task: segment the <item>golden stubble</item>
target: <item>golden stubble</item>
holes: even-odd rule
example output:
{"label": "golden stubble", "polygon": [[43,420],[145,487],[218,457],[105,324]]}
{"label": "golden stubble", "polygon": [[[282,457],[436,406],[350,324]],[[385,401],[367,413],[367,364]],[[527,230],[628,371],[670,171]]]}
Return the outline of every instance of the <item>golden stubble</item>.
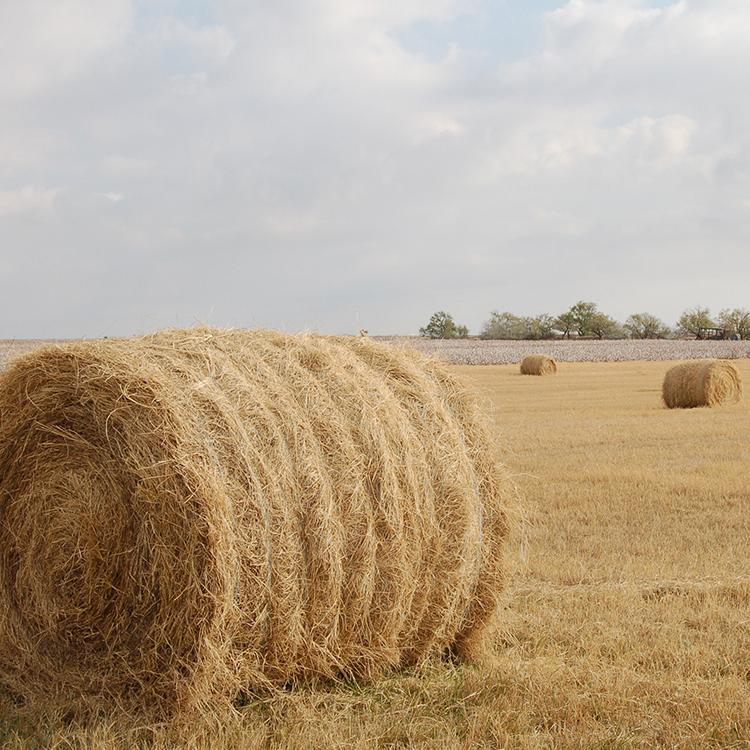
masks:
{"label": "golden stubble", "polygon": [[[496,427],[497,451],[512,472],[524,498],[524,519],[516,531],[510,556],[513,564],[494,664],[482,668],[436,663],[365,686],[349,684],[311,690],[280,691],[247,705],[212,728],[194,726],[185,746],[223,748],[540,748],[747,748],[750,743],[750,409],[748,401],[712,409],[668,410],[661,403],[661,381],[671,362],[566,363],[555,378],[522,378],[516,365],[456,368],[456,373],[472,384]],[[137,738],[150,746],[175,747],[165,733],[120,728],[73,729],[52,721],[41,727],[16,726],[6,719],[6,746],[131,747]],[[744,380],[750,379],[750,361],[735,362]]]}

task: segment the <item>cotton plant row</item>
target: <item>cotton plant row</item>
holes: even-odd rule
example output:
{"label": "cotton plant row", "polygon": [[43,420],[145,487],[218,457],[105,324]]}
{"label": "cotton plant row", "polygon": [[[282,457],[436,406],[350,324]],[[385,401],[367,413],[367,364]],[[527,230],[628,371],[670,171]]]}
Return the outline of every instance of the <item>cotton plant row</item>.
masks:
{"label": "cotton plant row", "polygon": [[650,340],[622,340],[494,341],[470,339],[438,340],[412,337],[393,338],[392,340],[455,364],[479,365],[484,364],[507,364],[518,363],[526,356],[536,354],[546,354],[559,361],[579,362],[627,361],[644,360],[735,359],[750,357],[750,341]]}

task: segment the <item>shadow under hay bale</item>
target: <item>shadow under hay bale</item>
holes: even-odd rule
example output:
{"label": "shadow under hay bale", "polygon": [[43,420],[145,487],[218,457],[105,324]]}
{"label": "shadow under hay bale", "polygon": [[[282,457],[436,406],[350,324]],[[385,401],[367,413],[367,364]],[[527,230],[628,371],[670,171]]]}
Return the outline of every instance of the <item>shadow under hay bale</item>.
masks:
{"label": "shadow under hay bale", "polygon": [[668,370],[663,381],[662,391],[663,401],[668,408],[691,408],[705,406],[712,407],[727,402],[735,402],[740,400],[742,395],[742,386],[741,379],[736,367],[731,362],[719,360],[709,360],[679,364]]}
{"label": "shadow under hay bale", "polygon": [[556,374],[557,370],[557,362],[552,358],[545,355],[529,355],[524,357],[520,364],[520,373],[526,375],[539,375],[539,376]]}
{"label": "shadow under hay bale", "polygon": [[441,363],[364,338],[193,329],[168,331],[141,338],[70,344],[39,350],[16,361],[0,378],[0,683],[32,704],[84,711],[120,707],[129,712],[168,715],[211,708],[245,690],[309,679],[344,677],[371,679],[450,649],[469,659],[480,655],[492,626],[503,582],[502,548],[507,532],[506,507],[508,480],[495,462],[488,434],[475,402]]}

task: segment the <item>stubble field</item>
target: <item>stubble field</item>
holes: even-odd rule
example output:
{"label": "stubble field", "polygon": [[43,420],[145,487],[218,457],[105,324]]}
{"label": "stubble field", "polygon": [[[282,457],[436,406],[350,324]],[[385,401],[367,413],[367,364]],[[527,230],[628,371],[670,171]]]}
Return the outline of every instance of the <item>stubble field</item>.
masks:
{"label": "stubble field", "polygon": [[[666,362],[564,363],[556,377],[520,377],[515,365],[459,367],[455,370],[476,389],[496,425],[498,453],[515,476],[522,502],[521,522],[509,551],[510,577],[497,654],[492,663],[476,667],[438,664],[370,686],[338,685],[326,690],[284,691],[249,702],[236,719],[203,729],[190,742],[192,747],[243,748],[360,748],[391,747],[456,748],[750,748],[750,401],[715,409],[668,411],[660,405],[660,386]],[[19,722],[7,698],[0,738],[6,747],[131,747],[136,742],[173,748],[174,739],[140,730],[125,734],[102,725],[93,730]],[[736,361],[745,382],[750,385],[750,360]]]}

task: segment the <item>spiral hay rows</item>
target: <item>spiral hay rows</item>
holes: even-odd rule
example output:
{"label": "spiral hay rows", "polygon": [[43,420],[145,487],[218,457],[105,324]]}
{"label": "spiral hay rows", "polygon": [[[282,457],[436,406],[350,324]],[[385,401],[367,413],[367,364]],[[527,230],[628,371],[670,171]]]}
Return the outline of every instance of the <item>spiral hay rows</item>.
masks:
{"label": "spiral hay rows", "polygon": [[662,394],[665,405],[669,408],[690,408],[703,406],[714,407],[726,402],[739,401],[742,395],[742,385],[739,373],[734,365],[728,361],[710,360],[684,363],[673,367],[666,373],[662,388]]}
{"label": "spiral hay rows", "polygon": [[265,685],[343,676],[368,680],[450,649],[469,659],[482,653],[503,585],[502,548],[506,533],[506,478],[495,462],[477,406],[443,366],[416,353],[392,348],[365,338],[195,329],[168,331],[141,338],[69,344],[39,350],[16,361],[0,380],[0,682],[31,704],[85,710],[119,706],[129,712],[165,715],[208,708]]}
{"label": "spiral hay rows", "polygon": [[552,358],[545,355],[529,355],[524,357],[520,364],[520,373],[526,375],[536,375],[540,376],[556,374],[557,370],[557,362]]}

